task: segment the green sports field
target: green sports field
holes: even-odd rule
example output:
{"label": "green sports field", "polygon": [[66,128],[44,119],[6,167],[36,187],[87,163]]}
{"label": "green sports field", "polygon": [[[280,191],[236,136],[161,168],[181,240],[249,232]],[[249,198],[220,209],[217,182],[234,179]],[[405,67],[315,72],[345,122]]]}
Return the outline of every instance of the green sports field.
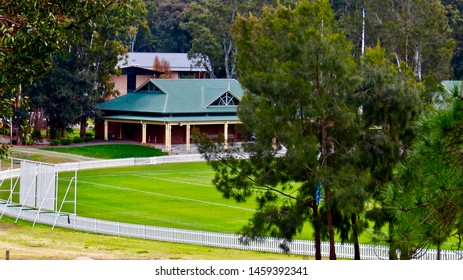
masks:
{"label": "green sports field", "polygon": [[[172,164],[89,170],[78,171],[77,204],[77,215],[115,221],[149,225],[221,232],[236,232],[245,224],[255,211],[255,203],[253,199],[245,203],[240,203],[222,198],[220,193],[212,186],[213,171],[204,163],[178,163]],[[59,173],[59,183],[60,195],[62,196],[74,173]],[[73,212],[71,203],[65,205],[64,211]],[[68,200],[73,197],[73,188],[66,199]]]}
{"label": "green sports field", "polygon": [[[251,197],[247,202],[238,203],[233,200],[223,198],[220,192],[216,190],[212,183],[214,172],[205,162],[195,163],[182,163],[85,170],[77,171],[77,216],[88,217],[112,221],[215,232],[236,233],[245,225],[252,216],[256,208],[256,201]],[[59,173],[59,204],[63,199],[66,189],[75,173],[71,172]],[[311,226],[307,224],[303,232],[297,235],[297,239],[313,239]],[[70,213],[74,212],[73,203],[65,203],[62,211]],[[366,231],[361,237],[361,243],[371,243],[371,238]],[[73,183],[65,200],[72,200],[74,196]],[[4,188],[10,184],[5,181]],[[6,199],[5,194],[1,195]]]}

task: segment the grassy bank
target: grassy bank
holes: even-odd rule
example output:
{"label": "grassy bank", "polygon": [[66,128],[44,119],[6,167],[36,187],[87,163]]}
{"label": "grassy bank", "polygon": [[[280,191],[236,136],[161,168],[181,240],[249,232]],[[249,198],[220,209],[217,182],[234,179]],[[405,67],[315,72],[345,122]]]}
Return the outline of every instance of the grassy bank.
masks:
{"label": "grassy bank", "polygon": [[235,250],[200,246],[143,240],[130,238],[100,235],[58,228],[52,229],[48,226],[38,225],[34,227],[28,222],[20,221],[15,225],[13,219],[5,217],[0,221],[0,259],[4,259],[8,249],[12,260],[59,260],[92,259],[110,260],[119,259],[142,259],[185,260],[293,260],[312,259],[314,258],[294,255],[265,253],[249,251]]}
{"label": "grassy bank", "polygon": [[162,151],[151,147],[131,144],[102,144],[100,145],[67,146],[54,147],[40,148],[44,150],[65,153],[75,154],[78,155],[96,158],[105,159],[129,158],[134,157],[151,157],[165,155]]}

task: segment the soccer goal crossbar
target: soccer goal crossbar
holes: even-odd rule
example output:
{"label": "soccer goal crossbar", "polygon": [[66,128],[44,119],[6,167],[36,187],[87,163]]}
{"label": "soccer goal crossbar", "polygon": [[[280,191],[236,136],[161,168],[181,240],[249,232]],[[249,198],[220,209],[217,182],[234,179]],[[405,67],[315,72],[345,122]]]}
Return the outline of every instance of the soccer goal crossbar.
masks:
{"label": "soccer goal crossbar", "polygon": [[77,186],[77,168],[67,187],[62,198],[59,195],[59,184],[58,169],[56,165],[21,159],[11,158],[11,166],[20,166],[20,172],[19,176],[13,184],[13,179],[10,179],[9,187],[4,188],[0,185],[1,192],[9,192],[8,199],[3,201],[6,205],[0,216],[2,218],[7,207],[20,207],[16,220],[17,223],[22,211],[30,209],[37,210],[37,215],[34,224],[34,226],[41,212],[51,212],[59,216],[65,203],[73,203],[73,214],[76,214]]}

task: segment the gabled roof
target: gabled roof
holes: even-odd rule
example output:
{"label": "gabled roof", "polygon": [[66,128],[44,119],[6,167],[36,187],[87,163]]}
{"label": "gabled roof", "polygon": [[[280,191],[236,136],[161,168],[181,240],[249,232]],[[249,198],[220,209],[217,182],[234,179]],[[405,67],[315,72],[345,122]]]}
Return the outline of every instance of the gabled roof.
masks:
{"label": "gabled roof", "polygon": [[166,115],[171,114],[230,113],[236,113],[237,106],[214,106],[212,103],[226,94],[240,100],[243,94],[243,89],[237,80],[231,79],[151,79],[144,83],[132,93],[110,100],[99,105],[99,108],[104,111],[131,112],[153,114],[161,114]]}
{"label": "gabled roof", "polygon": [[158,70],[144,68],[136,66],[128,66],[120,69],[123,71],[121,73],[126,75],[130,73],[130,72],[136,75],[144,75],[159,76],[163,74],[164,74],[164,72],[156,71]]}
{"label": "gabled roof", "polygon": [[116,67],[123,68],[131,66],[135,66],[147,69],[152,69],[154,61],[156,56],[161,60],[165,60],[169,62],[171,70],[178,72],[185,71],[206,72],[205,68],[197,65],[197,61],[194,59],[188,59],[188,53],[163,53],[129,52],[125,56],[121,57]]}

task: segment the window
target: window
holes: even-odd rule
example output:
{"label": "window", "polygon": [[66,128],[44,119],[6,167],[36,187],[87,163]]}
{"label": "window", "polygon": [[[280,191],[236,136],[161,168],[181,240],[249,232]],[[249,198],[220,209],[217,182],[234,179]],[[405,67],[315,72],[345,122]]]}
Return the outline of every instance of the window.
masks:
{"label": "window", "polygon": [[211,102],[211,106],[236,106],[239,104],[239,100],[230,93],[228,92],[227,92],[213,102],[212,104]]}

